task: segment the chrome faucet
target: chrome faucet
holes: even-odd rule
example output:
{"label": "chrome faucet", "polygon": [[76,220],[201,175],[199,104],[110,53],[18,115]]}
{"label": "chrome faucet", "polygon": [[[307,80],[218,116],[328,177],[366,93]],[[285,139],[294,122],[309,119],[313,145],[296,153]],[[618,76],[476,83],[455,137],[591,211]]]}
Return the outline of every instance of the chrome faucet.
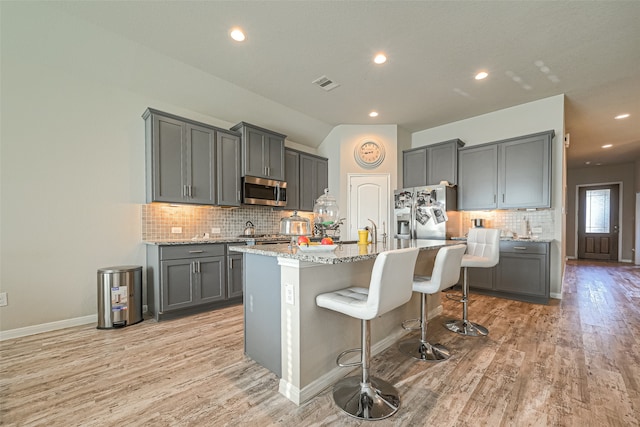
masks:
{"label": "chrome faucet", "polygon": [[373,220],[369,219],[367,220],[370,221],[372,225],[371,230],[371,241],[374,245],[377,241],[377,226]]}

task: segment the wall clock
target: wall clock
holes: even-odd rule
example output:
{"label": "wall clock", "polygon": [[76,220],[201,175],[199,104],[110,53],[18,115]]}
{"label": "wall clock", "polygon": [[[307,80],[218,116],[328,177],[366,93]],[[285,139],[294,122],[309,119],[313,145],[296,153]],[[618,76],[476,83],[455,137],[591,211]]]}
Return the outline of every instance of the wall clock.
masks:
{"label": "wall clock", "polygon": [[383,162],[385,155],[384,146],[376,141],[365,139],[357,144],[355,148],[354,155],[356,162],[362,167],[371,169],[379,166]]}

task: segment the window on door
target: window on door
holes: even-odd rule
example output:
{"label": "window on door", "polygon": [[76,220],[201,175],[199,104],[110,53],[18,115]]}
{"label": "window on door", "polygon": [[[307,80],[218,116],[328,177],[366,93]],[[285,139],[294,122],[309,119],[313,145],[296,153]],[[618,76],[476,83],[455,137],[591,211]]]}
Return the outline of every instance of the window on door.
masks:
{"label": "window on door", "polygon": [[599,189],[597,190],[587,190],[585,196],[586,198],[585,217],[586,222],[585,227],[585,233],[610,233],[609,223],[610,224],[610,208],[611,189]]}

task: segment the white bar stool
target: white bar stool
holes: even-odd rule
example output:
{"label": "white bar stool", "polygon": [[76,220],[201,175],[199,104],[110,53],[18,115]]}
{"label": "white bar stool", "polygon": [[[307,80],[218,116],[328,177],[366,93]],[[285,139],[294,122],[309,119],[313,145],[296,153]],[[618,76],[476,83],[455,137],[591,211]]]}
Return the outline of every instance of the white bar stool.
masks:
{"label": "white bar stool", "polygon": [[[336,362],[340,366],[362,366],[361,376],[343,378],[334,385],[333,396],[335,403],[348,414],[359,419],[374,420],[386,418],[392,415],[398,410],[400,402],[398,391],[390,384],[383,380],[369,375],[371,346],[370,339],[370,320],[406,303],[410,300],[412,293],[412,279],[419,248],[408,248],[382,252],[377,257],[373,267],[369,288],[351,287],[333,292],[321,294],[316,297],[316,305],[361,319],[361,348],[347,350],[338,355]],[[345,354],[361,351],[361,362],[343,364],[339,361]]]}
{"label": "white bar stool", "polygon": [[463,256],[462,265],[464,269],[463,290],[463,295],[461,300],[463,307],[462,320],[450,320],[445,323],[446,328],[461,335],[470,336],[486,336],[489,332],[487,328],[479,324],[473,323],[468,320],[468,295],[469,291],[468,274],[468,267],[490,268],[498,264],[499,260],[499,246],[500,230],[487,228],[473,228],[469,230],[467,241],[467,253]]}
{"label": "white bar stool", "polygon": [[[413,281],[413,291],[421,293],[420,318],[407,320],[402,323],[403,328],[409,330],[421,329],[420,339],[414,339],[403,341],[399,344],[399,350],[403,353],[419,360],[436,362],[448,359],[450,355],[449,350],[440,344],[431,344],[426,340],[427,324],[427,295],[437,293],[456,284],[460,277],[461,262],[467,246],[462,244],[453,246],[443,247],[438,251],[431,276],[414,276]],[[406,326],[411,323],[418,323],[420,328],[413,328]]]}

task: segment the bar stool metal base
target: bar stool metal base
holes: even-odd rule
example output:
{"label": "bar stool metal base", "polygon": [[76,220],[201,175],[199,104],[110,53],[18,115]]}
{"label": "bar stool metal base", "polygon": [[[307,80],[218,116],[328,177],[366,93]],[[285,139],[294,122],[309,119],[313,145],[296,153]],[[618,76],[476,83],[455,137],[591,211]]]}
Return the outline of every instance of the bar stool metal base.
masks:
{"label": "bar stool metal base", "polygon": [[401,342],[399,345],[399,349],[402,353],[419,360],[433,362],[438,362],[446,360],[450,357],[450,351],[445,347],[439,344],[435,344],[433,345],[427,342],[416,339]]}
{"label": "bar stool metal base", "polygon": [[461,335],[477,337],[478,336],[487,336],[489,332],[488,329],[481,325],[471,322],[467,320],[449,320],[443,325],[448,329],[453,332],[457,333]]}
{"label": "bar stool metal base", "polygon": [[378,420],[386,418],[397,412],[400,404],[399,392],[390,384],[385,381],[375,377],[369,377],[369,383],[362,383],[362,378],[358,376],[344,378],[334,385],[333,396],[336,405],[349,415],[356,418],[366,420]]}

